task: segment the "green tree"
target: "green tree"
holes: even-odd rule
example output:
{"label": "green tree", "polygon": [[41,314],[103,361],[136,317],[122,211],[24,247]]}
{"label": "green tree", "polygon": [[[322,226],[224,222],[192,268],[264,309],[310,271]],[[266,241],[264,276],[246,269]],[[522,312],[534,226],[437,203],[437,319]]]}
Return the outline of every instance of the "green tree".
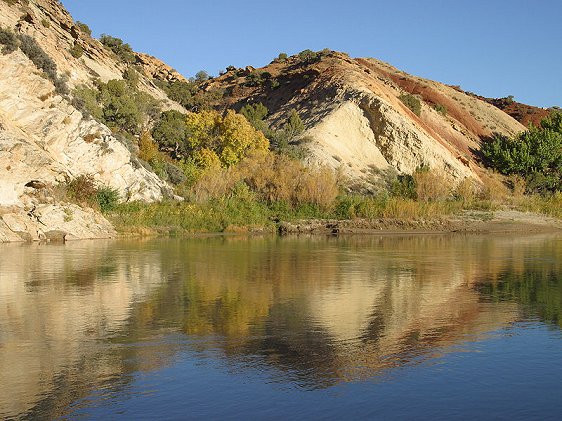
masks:
{"label": "green tree", "polygon": [[99,88],[100,92],[98,97],[99,101],[102,105],[102,117],[104,122],[110,127],[120,129],[131,134],[139,134],[142,125],[145,119],[154,119],[159,112],[159,106],[157,101],[149,95],[133,88],[123,80],[111,80],[104,84],[100,84]]}
{"label": "green tree", "polygon": [[541,122],[541,127],[537,128],[532,126],[526,131],[519,134],[512,138],[497,133],[493,135],[491,139],[482,144],[481,151],[489,166],[506,175],[516,174],[524,177],[527,181],[529,190],[541,192],[562,190],[562,113],[556,113]]}
{"label": "green tree", "polygon": [[286,122],[283,129],[287,132],[288,136],[291,140],[300,134],[304,131],[304,124],[301,119],[298,113],[293,109],[292,109]]}
{"label": "green tree", "polygon": [[243,107],[240,112],[252,125],[256,129],[261,131],[267,136],[266,132],[270,129],[264,119],[268,115],[269,111],[267,107],[261,103],[255,103],[253,104],[248,104]]}
{"label": "green tree", "polygon": [[125,63],[133,63],[135,60],[134,52],[128,43],[124,43],[122,39],[110,36],[106,34],[102,34],[100,38],[100,42],[107,48],[115,53],[119,58],[119,59]]}
{"label": "green tree", "polygon": [[195,78],[195,82],[197,83],[201,83],[206,81],[211,78],[210,77],[209,74],[205,71],[204,70],[200,70],[200,71],[196,73]]}
{"label": "green tree", "polygon": [[189,133],[187,125],[186,115],[176,110],[171,110],[162,112],[152,131],[152,137],[157,143],[160,149],[170,153],[174,158],[179,159],[184,158],[188,150],[187,149],[187,141]]}

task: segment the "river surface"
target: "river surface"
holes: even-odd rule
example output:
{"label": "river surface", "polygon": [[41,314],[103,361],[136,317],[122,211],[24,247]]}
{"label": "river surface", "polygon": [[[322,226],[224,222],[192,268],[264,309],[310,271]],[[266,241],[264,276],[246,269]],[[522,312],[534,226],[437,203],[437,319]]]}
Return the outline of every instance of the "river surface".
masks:
{"label": "river surface", "polygon": [[253,238],[234,237],[76,242],[59,245],[0,245],[0,418],[11,419],[362,419],[560,419],[562,412],[562,235],[520,236],[450,235]]}

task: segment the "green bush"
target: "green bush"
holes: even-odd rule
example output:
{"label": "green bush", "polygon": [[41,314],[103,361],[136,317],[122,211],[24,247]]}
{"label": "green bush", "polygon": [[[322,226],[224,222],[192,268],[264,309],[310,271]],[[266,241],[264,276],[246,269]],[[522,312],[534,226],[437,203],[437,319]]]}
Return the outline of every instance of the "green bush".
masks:
{"label": "green bush", "polygon": [[9,54],[17,50],[18,46],[18,40],[15,34],[11,30],[0,27],[0,43],[2,46],[1,52],[5,55]]}
{"label": "green bush", "polygon": [[496,133],[489,140],[482,143],[481,152],[488,165],[503,174],[508,175],[516,174],[522,176],[527,182],[527,191],[540,193],[562,191],[562,113],[556,112],[542,122],[540,128],[531,126],[528,130],[519,134],[512,138]]}
{"label": "green bush", "polygon": [[403,94],[399,96],[399,98],[412,112],[418,116],[422,115],[421,114],[421,103],[418,97],[415,96],[410,94]]}
{"label": "green bush", "polygon": [[100,211],[104,213],[114,210],[117,206],[119,202],[119,192],[115,189],[108,186],[101,186],[96,189],[95,198],[96,203]]}
{"label": "green bush", "polygon": [[298,57],[302,62],[309,63],[316,61],[320,56],[320,54],[309,49],[305,49],[298,54]]}
{"label": "green bush", "polygon": [[264,121],[265,117],[268,115],[269,111],[267,107],[261,103],[256,103],[252,104],[247,104],[241,108],[240,113],[245,116],[248,121],[257,129],[263,131],[267,128],[267,124]]}
{"label": "green bush", "polygon": [[278,61],[283,62],[287,60],[288,56],[286,53],[280,53],[277,58]]}
{"label": "green bush", "polygon": [[83,48],[77,43],[75,43],[69,50],[70,54],[75,58],[80,58],[83,54]]}
{"label": "green bush", "polygon": [[78,21],[76,21],[76,26],[78,26],[82,32],[88,34],[86,35],[91,36],[92,32],[88,25],[82,22]]}
{"label": "green bush", "polygon": [[447,114],[447,109],[444,105],[440,104],[436,104],[435,103],[434,108],[436,111],[444,116],[448,115]]}
{"label": "green bush", "polygon": [[176,80],[171,82],[161,81],[157,82],[157,84],[167,95],[170,99],[178,103],[187,109],[191,109],[195,104],[194,98],[198,90],[195,84],[183,81]]}
{"label": "green bush", "polygon": [[107,48],[117,55],[120,60],[125,63],[133,63],[135,60],[134,52],[128,43],[124,43],[122,39],[110,36],[106,34],[102,34],[100,38],[100,42]]}
{"label": "green bush", "polygon": [[72,93],[72,99],[71,104],[77,109],[83,113],[86,117],[91,116],[98,121],[102,121],[103,116],[101,108],[98,103],[98,97],[99,93],[97,90],[88,88],[84,86],[78,86]]}
{"label": "green bush", "polygon": [[57,76],[57,67],[55,63],[47,53],[42,49],[34,38],[24,34],[18,35],[19,41],[19,46],[21,50],[34,64],[37,68],[43,71],[47,78],[54,83],[56,92],[62,95],[69,93],[65,80]]}
{"label": "green bush", "polygon": [[301,119],[298,113],[293,109],[292,109],[286,122],[284,126],[284,129],[287,133],[290,140],[291,140],[300,134],[304,131],[304,124]]}

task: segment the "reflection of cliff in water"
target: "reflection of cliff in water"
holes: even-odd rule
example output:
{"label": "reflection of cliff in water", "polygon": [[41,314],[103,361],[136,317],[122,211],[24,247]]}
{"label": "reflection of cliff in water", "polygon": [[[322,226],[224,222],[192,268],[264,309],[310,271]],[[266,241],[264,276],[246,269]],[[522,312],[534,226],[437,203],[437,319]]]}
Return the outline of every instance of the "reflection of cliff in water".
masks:
{"label": "reflection of cliff in water", "polygon": [[[437,356],[451,346],[509,324],[520,316],[518,302],[524,302],[524,311],[533,311],[551,321],[560,311],[561,241],[555,237],[502,238],[450,236],[436,237],[396,237],[211,239],[139,242],[96,242],[44,247],[2,247],[0,255],[0,364],[5,393],[0,397],[0,415],[47,413],[60,416],[68,404],[93,390],[126,387],[132,372],[162,368],[175,352],[188,346],[195,351],[210,351],[235,364],[275,367],[281,380],[290,379],[306,387],[323,387],[342,381],[371,377],[391,368]],[[161,340],[179,332],[199,341]],[[512,289],[533,293],[512,294]]]}

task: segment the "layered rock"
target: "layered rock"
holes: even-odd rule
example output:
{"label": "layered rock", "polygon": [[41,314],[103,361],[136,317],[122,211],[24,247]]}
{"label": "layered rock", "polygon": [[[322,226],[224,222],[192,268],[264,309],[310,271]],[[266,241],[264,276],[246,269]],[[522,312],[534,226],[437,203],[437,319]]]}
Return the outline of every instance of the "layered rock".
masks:
{"label": "layered rock", "polygon": [[[511,135],[525,129],[523,125],[499,109],[475,97],[446,85],[409,75],[375,59],[352,59],[343,53],[323,52],[319,58],[307,61],[295,55],[284,61],[276,60],[269,65],[253,72],[267,72],[267,79],[259,84],[246,83],[247,73],[235,69],[229,71],[209,84],[207,89],[223,89],[228,93],[221,106],[240,108],[247,103],[262,102],[270,109],[269,122],[280,128],[292,108],[297,110],[304,121],[306,130],[301,139],[306,139],[310,162],[329,166],[338,170],[352,180],[370,182],[390,168],[402,173],[411,173],[422,165],[427,165],[455,182],[467,177],[479,179],[480,165],[475,157],[481,140],[495,132]],[[421,111],[418,116],[399,99],[404,95],[413,95],[421,101]],[[276,80],[275,85],[267,80]]]}
{"label": "layered rock", "polygon": [[[107,127],[84,115],[71,105],[70,99],[57,94],[54,86],[20,49],[0,56],[0,208],[18,206],[16,214],[25,219],[31,209],[45,203],[37,199],[29,185],[51,186],[81,175],[92,175],[98,184],[112,187],[118,191],[122,200],[158,201],[173,194],[171,188],[153,173],[144,167],[131,151],[132,147],[117,139]],[[0,26],[16,33],[32,36],[49,57],[56,63],[58,76],[66,78],[69,88],[83,85],[92,86],[94,78],[104,81],[122,78],[126,65],[76,24],[60,2],[53,0],[39,0],[12,4],[0,1]],[[174,103],[147,77],[140,75],[138,88],[161,102],[163,108],[183,110],[178,104]],[[67,231],[67,237],[91,238],[113,236],[113,230],[106,221],[99,226],[107,230],[103,233],[75,227]],[[25,222],[30,228],[24,237],[39,238],[32,218]],[[80,58],[74,58],[69,50],[78,44],[84,52]],[[46,231],[56,230],[56,226],[46,228]],[[36,228],[45,232],[45,226]],[[162,63],[159,68],[168,68]],[[7,234],[2,238],[14,237]]]}

